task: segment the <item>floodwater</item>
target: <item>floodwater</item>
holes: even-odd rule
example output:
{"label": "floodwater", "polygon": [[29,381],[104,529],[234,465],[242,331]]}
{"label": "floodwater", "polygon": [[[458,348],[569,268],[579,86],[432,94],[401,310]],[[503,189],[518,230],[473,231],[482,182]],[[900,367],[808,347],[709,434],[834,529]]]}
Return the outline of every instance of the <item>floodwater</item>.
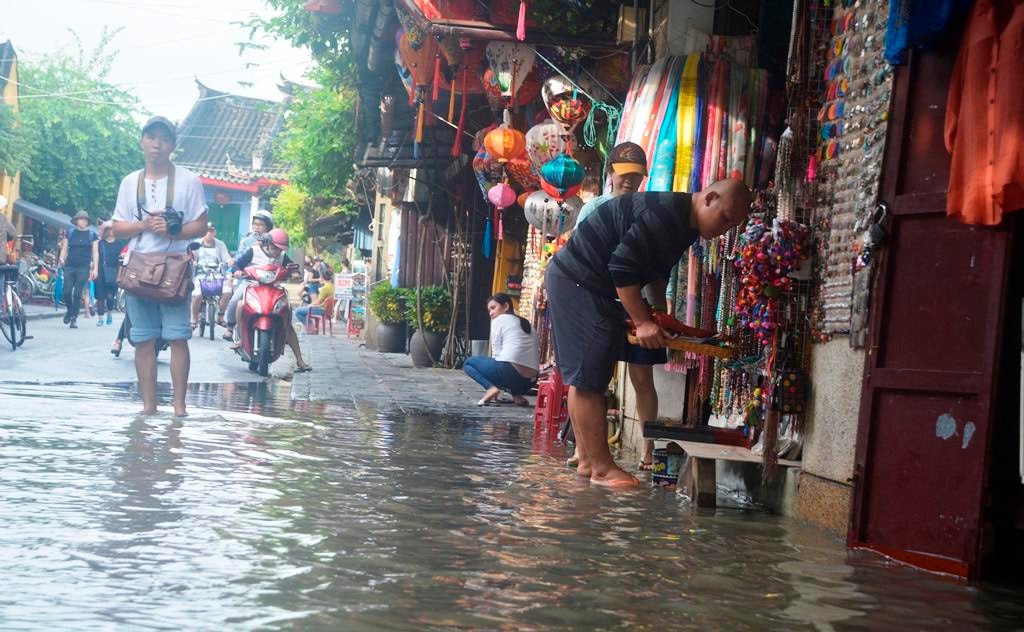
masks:
{"label": "floodwater", "polygon": [[890,564],[872,556],[849,557],[840,542],[789,520],[738,507],[698,512],[680,495],[649,488],[618,494],[576,483],[556,451],[533,445],[530,426],[294,402],[283,389],[261,384],[194,386],[188,419],[138,418],[127,386],[0,385],[0,630],[191,629],[386,630],[698,629],[703,630],[992,630],[1024,627],[1024,598],[1012,589],[966,585]]}

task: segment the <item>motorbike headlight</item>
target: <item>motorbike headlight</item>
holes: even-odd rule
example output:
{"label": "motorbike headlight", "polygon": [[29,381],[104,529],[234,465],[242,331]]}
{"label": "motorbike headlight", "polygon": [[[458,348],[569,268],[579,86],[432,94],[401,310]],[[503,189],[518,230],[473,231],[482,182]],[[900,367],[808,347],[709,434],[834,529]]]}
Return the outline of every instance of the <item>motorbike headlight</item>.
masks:
{"label": "motorbike headlight", "polygon": [[278,299],[274,306],[274,313],[278,313],[287,310],[289,304],[287,296],[283,296]]}

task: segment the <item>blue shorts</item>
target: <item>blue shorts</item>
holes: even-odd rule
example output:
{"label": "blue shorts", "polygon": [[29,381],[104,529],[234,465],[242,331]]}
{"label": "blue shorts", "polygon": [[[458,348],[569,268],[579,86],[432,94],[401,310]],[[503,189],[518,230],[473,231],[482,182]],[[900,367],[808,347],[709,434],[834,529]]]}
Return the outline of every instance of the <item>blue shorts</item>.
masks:
{"label": "blue shorts", "polygon": [[141,298],[128,294],[126,298],[126,307],[131,323],[129,339],[133,345],[146,342],[160,338],[166,341],[187,340],[192,337],[190,305],[190,301],[186,300],[176,304],[166,304],[151,300]]}

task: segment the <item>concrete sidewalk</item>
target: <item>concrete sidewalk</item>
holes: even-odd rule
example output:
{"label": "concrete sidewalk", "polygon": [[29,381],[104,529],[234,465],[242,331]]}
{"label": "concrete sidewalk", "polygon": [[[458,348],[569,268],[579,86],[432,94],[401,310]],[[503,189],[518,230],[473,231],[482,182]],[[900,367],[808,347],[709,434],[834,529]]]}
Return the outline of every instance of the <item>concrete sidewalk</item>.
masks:
{"label": "concrete sidewalk", "polygon": [[65,312],[64,308],[56,309],[51,305],[31,304],[23,306],[28,320],[29,321],[53,318],[61,318]]}
{"label": "concrete sidewalk", "polygon": [[534,409],[507,404],[478,407],[474,404],[482,397],[484,390],[460,370],[413,368],[409,355],[380,353],[361,346],[362,341],[339,336],[300,335],[303,352],[314,367],[313,372],[293,374],[292,399],[319,401],[333,401],[369,405],[381,408],[397,408],[404,412],[421,412],[458,415],[463,417],[524,423],[532,423]]}

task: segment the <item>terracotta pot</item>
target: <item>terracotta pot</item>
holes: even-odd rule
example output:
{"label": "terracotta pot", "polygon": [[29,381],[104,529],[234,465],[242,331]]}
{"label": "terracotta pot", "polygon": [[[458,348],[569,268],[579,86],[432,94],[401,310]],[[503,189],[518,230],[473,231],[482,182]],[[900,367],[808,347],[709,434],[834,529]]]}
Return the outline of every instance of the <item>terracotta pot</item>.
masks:
{"label": "terracotta pot", "polygon": [[384,353],[404,353],[406,349],[407,330],[406,323],[402,322],[397,324],[391,324],[379,323],[376,329],[376,333],[377,351]]}
{"label": "terracotta pot", "polygon": [[[434,366],[430,358],[439,361],[443,352],[445,340],[445,334],[436,332],[425,331],[422,337],[419,331],[414,331],[409,346],[409,352],[414,366],[419,367],[430,367]],[[427,340],[424,344],[424,336]]]}

